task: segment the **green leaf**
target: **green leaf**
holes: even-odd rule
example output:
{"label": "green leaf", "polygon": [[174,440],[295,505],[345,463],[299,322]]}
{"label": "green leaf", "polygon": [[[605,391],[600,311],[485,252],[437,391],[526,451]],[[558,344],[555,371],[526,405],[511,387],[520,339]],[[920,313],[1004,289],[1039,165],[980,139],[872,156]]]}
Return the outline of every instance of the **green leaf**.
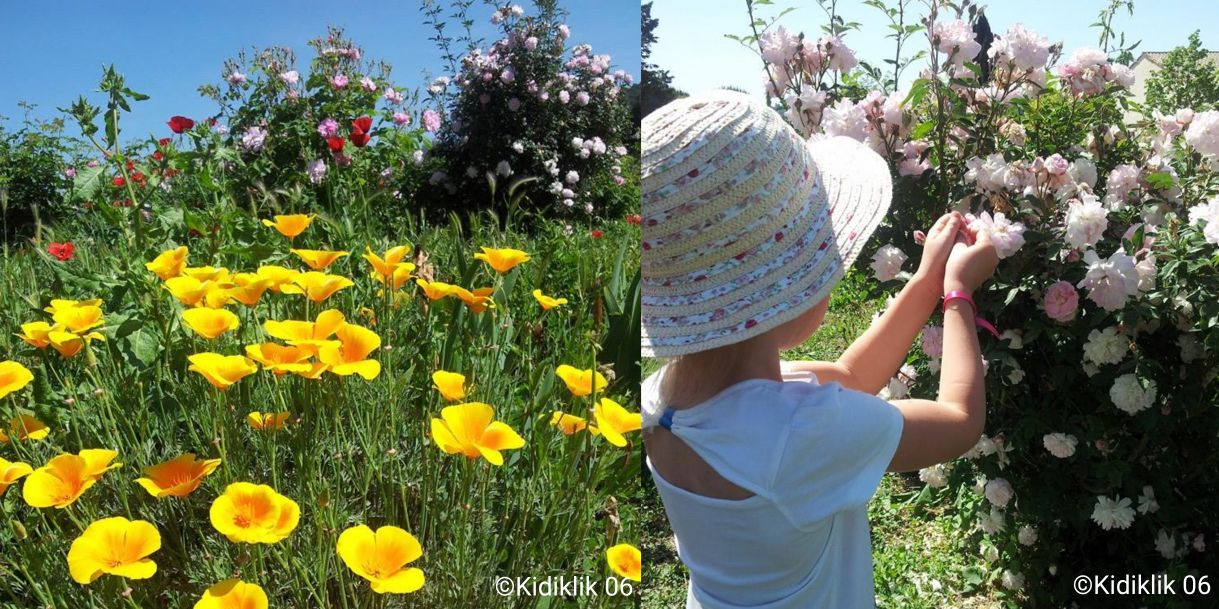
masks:
{"label": "green leaf", "polygon": [[1149,175],[1147,178],[1148,183],[1156,190],[1167,190],[1173,187],[1173,180],[1171,174],[1164,172],[1156,172]]}
{"label": "green leaf", "polygon": [[78,170],[74,179],[73,186],[74,196],[83,201],[88,201],[92,199],[100,188],[102,183],[103,167],[99,165],[94,167],[88,167]]}
{"label": "green leaf", "polygon": [[139,363],[143,367],[147,367],[155,363],[162,349],[159,338],[153,332],[146,328],[140,328],[129,335],[127,341],[127,352],[130,358],[135,360],[131,363]]}
{"label": "green leaf", "polygon": [[928,82],[924,79],[918,79],[913,82],[906,97],[902,102],[902,106],[907,108],[916,106],[920,104],[926,96],[928,88]]}

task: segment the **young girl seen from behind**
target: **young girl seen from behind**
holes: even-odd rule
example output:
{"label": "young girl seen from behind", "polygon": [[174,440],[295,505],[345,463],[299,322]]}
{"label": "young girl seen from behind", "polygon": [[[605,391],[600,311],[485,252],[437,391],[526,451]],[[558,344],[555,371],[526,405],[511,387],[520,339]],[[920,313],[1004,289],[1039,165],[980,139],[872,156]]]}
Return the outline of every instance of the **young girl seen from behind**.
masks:
{"label": "young girl seen from behind", "polygon": [[[976,443],[985,421],[982,365],[971,295],[993,272],[998,258],[987,234],[973,234],[957,212],[941,217],[928,233],[919,269],[893,303],[836,362],[781,361],[780,352],[806,342],[822,321],[831,292],[887,212],[892,188],[887,163],[863,144],[842,136],[805,141],[766,105],[743,94],[717,91],[672,102],[645,118],[642,129],[643,230],[642,354],[668,361],[643,383],[643,405],[647,462],[690,577],[686,608],[858,608],[875,606],[866,507],[884,472],[914,470],[958,457]],[[921,326],[943,303],[943,358],[938,399],[885,401],[875,396],[901,366]]]}

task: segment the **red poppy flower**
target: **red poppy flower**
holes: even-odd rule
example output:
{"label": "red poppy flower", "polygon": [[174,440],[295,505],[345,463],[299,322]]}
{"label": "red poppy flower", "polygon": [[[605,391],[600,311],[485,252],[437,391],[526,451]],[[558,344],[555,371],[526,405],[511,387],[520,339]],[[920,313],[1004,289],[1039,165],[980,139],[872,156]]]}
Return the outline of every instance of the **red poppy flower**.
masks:
{"label": "red poppy flower", "polygon": [[168,148],[171,142],[171,138],[162,138],[158,140],[158,145],[162,148]]}
{"label": "red poppy flower", "polygon": [[53,242],[48,245],[47,250],[49,254],[61,261],[69,261],[73,259],[74,255],[74,244],[70,242],[59,243]]}
{"label": "red poppy flower", "polygon": [[363,147],[369,143],[371,137],[369,133],[372,123],[371,117],[367,116],[362,116],[352,121],[352,129],[349,140],[357,147]]}
{"label": "red poppy flower", "polygon": [[173,116],[167,123],[171,130],[175,133],[180,134],[194,127],[195,123],[193,120],[183,116]]}
{"label": "red poppy flower", "polygon": [[146,182],[146,176],[142,172],[136,171],[132,174],[132,179],[137,185],[144,186]]}
{"label": "red poppy flower", "polygon": [[164,159],[164,155],[158,150],[159,151],[154,151],[153,155],[152,153],[152,158],[157,161],[161,161]]}
{"label": "red poppy flower", "polygon": [[596,239],[602,238],[604,235],[603,231],[597,229],[593,229],[591,232],[591,238]]}
{"label": "red poppy flower", "polygon": [[338,137],[331,137],[326,140],[330,150],[335,153],[342,152],[346,143],[345,139]]}
{"label": "red poppy flower", "polygon": [[633,225],[639,225],[643,222],[640,214],[630,214],[626,216],[626,223]]}
{"label": "red poppy flower", "polygon": [[133,161],[129,160],[126,163],[126,168],[129,172],[130,171],[135,169],[135,165]]}
{"label": "red poppy flower", "polygon": [[119,175],[120,176],[115,176],[112,180],[112,184],[117,187],[123,187],[126,185],[126,181],[123,176]]}

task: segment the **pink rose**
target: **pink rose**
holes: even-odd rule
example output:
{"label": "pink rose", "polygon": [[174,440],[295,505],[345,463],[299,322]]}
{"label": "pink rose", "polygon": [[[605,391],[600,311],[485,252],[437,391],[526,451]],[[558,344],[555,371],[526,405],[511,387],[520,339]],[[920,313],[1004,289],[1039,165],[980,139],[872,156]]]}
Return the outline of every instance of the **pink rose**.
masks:
{"label": "pink rose", "polygon": [[1045,159],[1045,166],[1048,172],[1052,175],[1062,175],[1068,170],[1070,163],[1060,155],[1056,153]]}
{"label": "pink rose", "polygon": [[1079,298],[1078,293],[1073,285],[1066,281],[1057,281],[1046,289],[1044,297],[1044,308],[1048,316],[1059,322],[1070,322],[1075,318],[1078,306]]}

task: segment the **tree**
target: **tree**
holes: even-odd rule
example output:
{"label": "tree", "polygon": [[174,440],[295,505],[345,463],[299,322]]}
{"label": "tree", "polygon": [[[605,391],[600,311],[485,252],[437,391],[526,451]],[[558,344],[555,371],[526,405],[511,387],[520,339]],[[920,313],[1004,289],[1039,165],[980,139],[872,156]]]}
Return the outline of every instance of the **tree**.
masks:
{"label": "tree", "polygon": [[651,16],[652,1],[642,4],[641,13],[641,57],[643,61],[641,68],[641,84],[638,101],[637,115],[639,119],[675,99],[687,96],[683,92],[672,87],[672,76],[666,71],[647,61],[650,57],[652,44],[658,41],[655,31],[659,24],[659,20]]}
{"label": "tree", "polygon": [[1198,30],[1189,37],[1189,44],[1172,49],[1166,56],[1159,70],[1147,80],[1145,103],[1149,110],[1157,110],[1163,113],[1172,113],[1181,108],[1190,108],[1200,111],[1219,107],[1219,67],[1207,60],[1208,52],[1202,47]]}

